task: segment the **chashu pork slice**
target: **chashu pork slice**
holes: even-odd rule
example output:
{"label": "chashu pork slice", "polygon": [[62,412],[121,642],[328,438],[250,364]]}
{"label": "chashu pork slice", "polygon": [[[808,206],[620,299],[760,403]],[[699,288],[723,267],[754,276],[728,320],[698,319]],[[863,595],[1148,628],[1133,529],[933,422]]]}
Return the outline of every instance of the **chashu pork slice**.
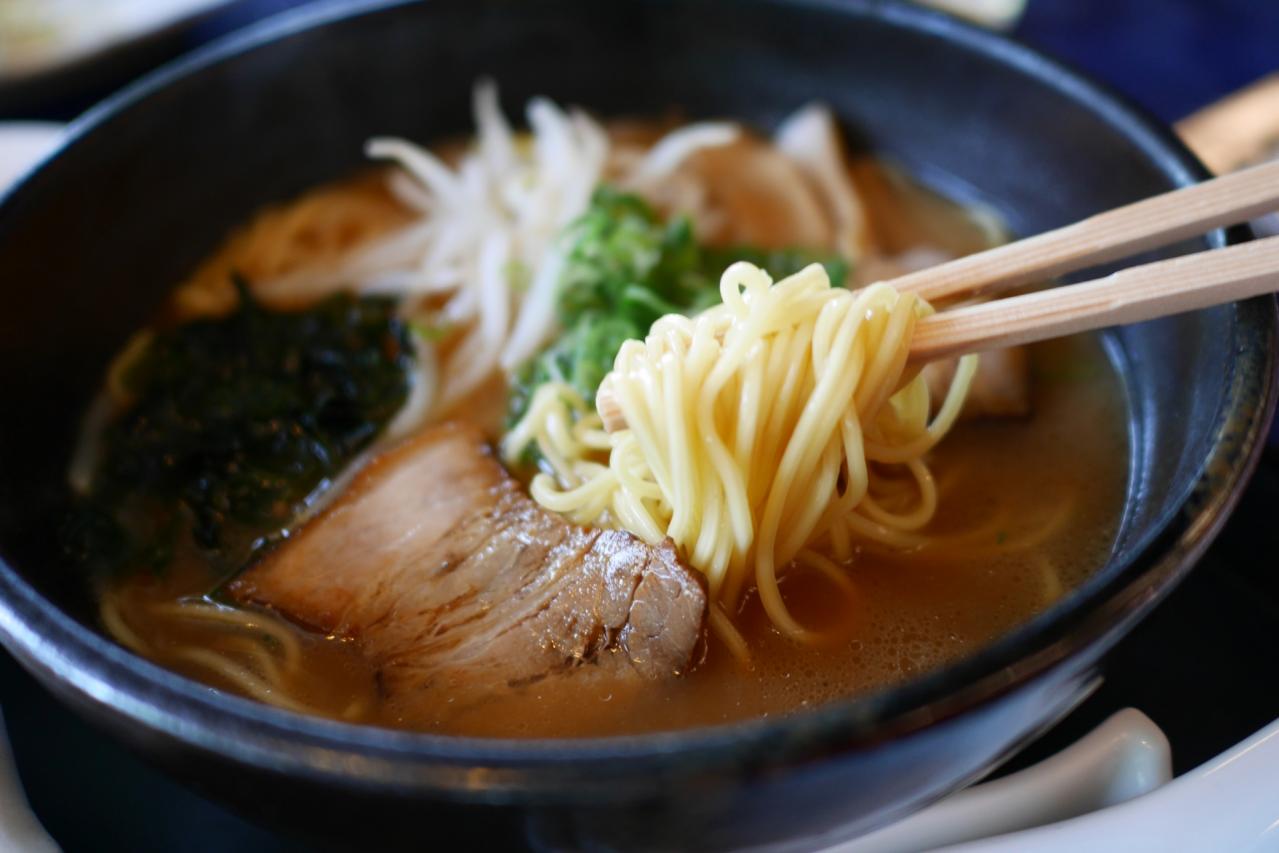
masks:
{"label": "chashu pork slice", "polygon": [[371,460],[334,504],[229,585],[238,601],[266,606],[305,626],[355,641],[376,669],[385,698],[402,706],[438,706],[442,696],[463,706],[551,677],[657,679],[683,672],[700,646],[708,600],[701,576],[683,564],[669,541],[654,548],[624,531],[584,529],[533,503],[496,460],[478,429],[447,423],[425,431]]}
{"label": "chashu pork slice", "polygon": [[[961,414],[961,419],[994,418],[1025,418],[1031,414],[1032,406],[1031,376],[1029,355],[1025,347],[1012,347],[982,353]],[[940,408],[957,370],[958,362],[955,358],[925,365],[922,372],[929,389],[933,413]]]}

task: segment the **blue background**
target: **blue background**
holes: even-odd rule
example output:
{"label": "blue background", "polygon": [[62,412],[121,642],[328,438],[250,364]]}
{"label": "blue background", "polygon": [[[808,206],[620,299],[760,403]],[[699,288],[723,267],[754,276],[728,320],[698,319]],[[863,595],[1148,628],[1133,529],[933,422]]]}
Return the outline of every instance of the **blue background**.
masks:
{"label": "blue background", "polygon": [[[1279,70],[1279,0],[1028,0],[1027,10],[1014,32],[1015,36],[1107,82],[1169,123],[1269,72]],[[299,0],[244,0],[193,29],[188,43],[205,40],[277,12],[304,4]]]}

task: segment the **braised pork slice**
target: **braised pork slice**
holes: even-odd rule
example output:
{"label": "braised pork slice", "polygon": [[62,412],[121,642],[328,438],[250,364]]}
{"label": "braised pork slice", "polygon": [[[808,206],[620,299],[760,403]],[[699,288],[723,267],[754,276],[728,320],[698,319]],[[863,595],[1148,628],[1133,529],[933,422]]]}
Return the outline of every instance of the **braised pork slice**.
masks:
{"label": "braised pork slice", "polygon": [[[1030,415],[1032,407],[1030,364],[1027,350],[1023,347],[1013,347],[982,353],[960,419],[991,418],[1023,418]],[[950,360],[928,363],[922,371],[929,388],[934,414],[941,405],[957,370],[957,360]]]}
{"label": "braised pork slice", "polygon": [[421,699],[469,702],[555,676],[655,679],[678,673],[690,664],[701,637],[708,599],[700,576],[683,565],[669,541],[654,548],[623,531],[582,529],[533,503],[495,460],[477,429],[448,423],[428,430],[372,460],[332,506],[229,586],[236,599],[267,606],[306,626],[357,641],[378,672],[380,682],[389,699],[412,704]]}

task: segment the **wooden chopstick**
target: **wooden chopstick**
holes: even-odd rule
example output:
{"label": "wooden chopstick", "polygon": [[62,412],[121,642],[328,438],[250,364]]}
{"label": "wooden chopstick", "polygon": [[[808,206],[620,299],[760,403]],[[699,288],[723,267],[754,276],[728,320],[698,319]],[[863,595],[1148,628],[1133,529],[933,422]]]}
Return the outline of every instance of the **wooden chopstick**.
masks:
{"label": "wooden chopstick", "polygon": [[1131,267],[1099,279],[945,311],[923,318],[916,325],[910,349],[910,360],[917,364],[957,355],[1018,345],[1110,326],[1139,322],[1233,301],[1279,290],[1279,236]]}
{"label": "wooden chopstick", "polygon": [[[1279,235],[1237,245],[1131,267],[1094,280],[944,311],[918,320],[912,336],[909,363],[917,365],[940,359],[1029,343],[1115,325],[1134,323],[1279,291]],[[597,395],[596,406],[608,431],[625,428],[625,417],[606,384]]]}
{"label": "wooden chopstick", "polygon": [[[1136,266],[1090,281],[944,311],[919,320],[910,346],[910,362],[916,365],[948,357],[1030,343],[1051,338],[1195,310],[1279,290],[1279,236]],[[1072,225],[894,279],[890,283],[901,292],[911,291],[931,301],[957,296],[989,293],[1110,261],[1195,236],[1213,228],[1242,222],[1279,208],[1279,162],[1271,162],[1099,214]],[[625,419],[606,386],[597,393],[596,406],[609,432],[625,427]]]}
{"label": "wooden chopstick", "polygon": [[1223,173],[1279,154],[1279,73],[1272,74],[1178,122],[1175,129],[1186,143],[1213,172]]}
{"label": "wooden chopstick", "polygon": [[1279,208],[1279,162],[1267,163],[1092,216],[1077,223],[893,279],[892,284],[900,291],[911,291],[931,301],[964,295],[990,293],[1044,280],[1063,273],[1086,268],[1199,235],[1214,228],[1237,224]]}

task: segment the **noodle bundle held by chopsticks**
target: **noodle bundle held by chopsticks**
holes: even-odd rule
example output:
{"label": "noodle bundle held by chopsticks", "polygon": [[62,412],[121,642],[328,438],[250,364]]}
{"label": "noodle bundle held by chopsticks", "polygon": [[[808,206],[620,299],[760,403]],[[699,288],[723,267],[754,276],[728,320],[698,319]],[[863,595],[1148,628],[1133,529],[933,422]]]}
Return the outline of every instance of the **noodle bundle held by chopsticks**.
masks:
{"label": "noodle bundle held by chopsticks", "polygon": [[[691,564],[707,576],[713,599],[723,610],[711,620],[725,634],[724,612],[732,613],[753,580],[768,615],[782,631],[800,641],[814,641],[817,636],[791,617],[778,586],[779,572],[797,559],[831,575],[862,540],[897,548],[915,546],[936,508],[936,488],[923,458],[955,421],[976,365],[975,356],[964,360],[937,416],[929,422],[929,394],[923,379],[906,371],[915,321],[933,310],[917,297],[880,283],[855,291],[832,287],[824,267],[815,264],[775,284],[760,268],[737,262],[721,277],[721,304],[691,318],[671,314],[656,321],[645,340],[625,342],[600,390],[623,414],[626,428],[605,434],[601,417],[564,389],[544,385],[523,421],[508,435],[508,448],[536,441],[551,470],[534,477],[531,494],[542,504],[587,524],[620,526],[653,543],[670,536]],[[812,549],[835,559],[815,558]]]}

